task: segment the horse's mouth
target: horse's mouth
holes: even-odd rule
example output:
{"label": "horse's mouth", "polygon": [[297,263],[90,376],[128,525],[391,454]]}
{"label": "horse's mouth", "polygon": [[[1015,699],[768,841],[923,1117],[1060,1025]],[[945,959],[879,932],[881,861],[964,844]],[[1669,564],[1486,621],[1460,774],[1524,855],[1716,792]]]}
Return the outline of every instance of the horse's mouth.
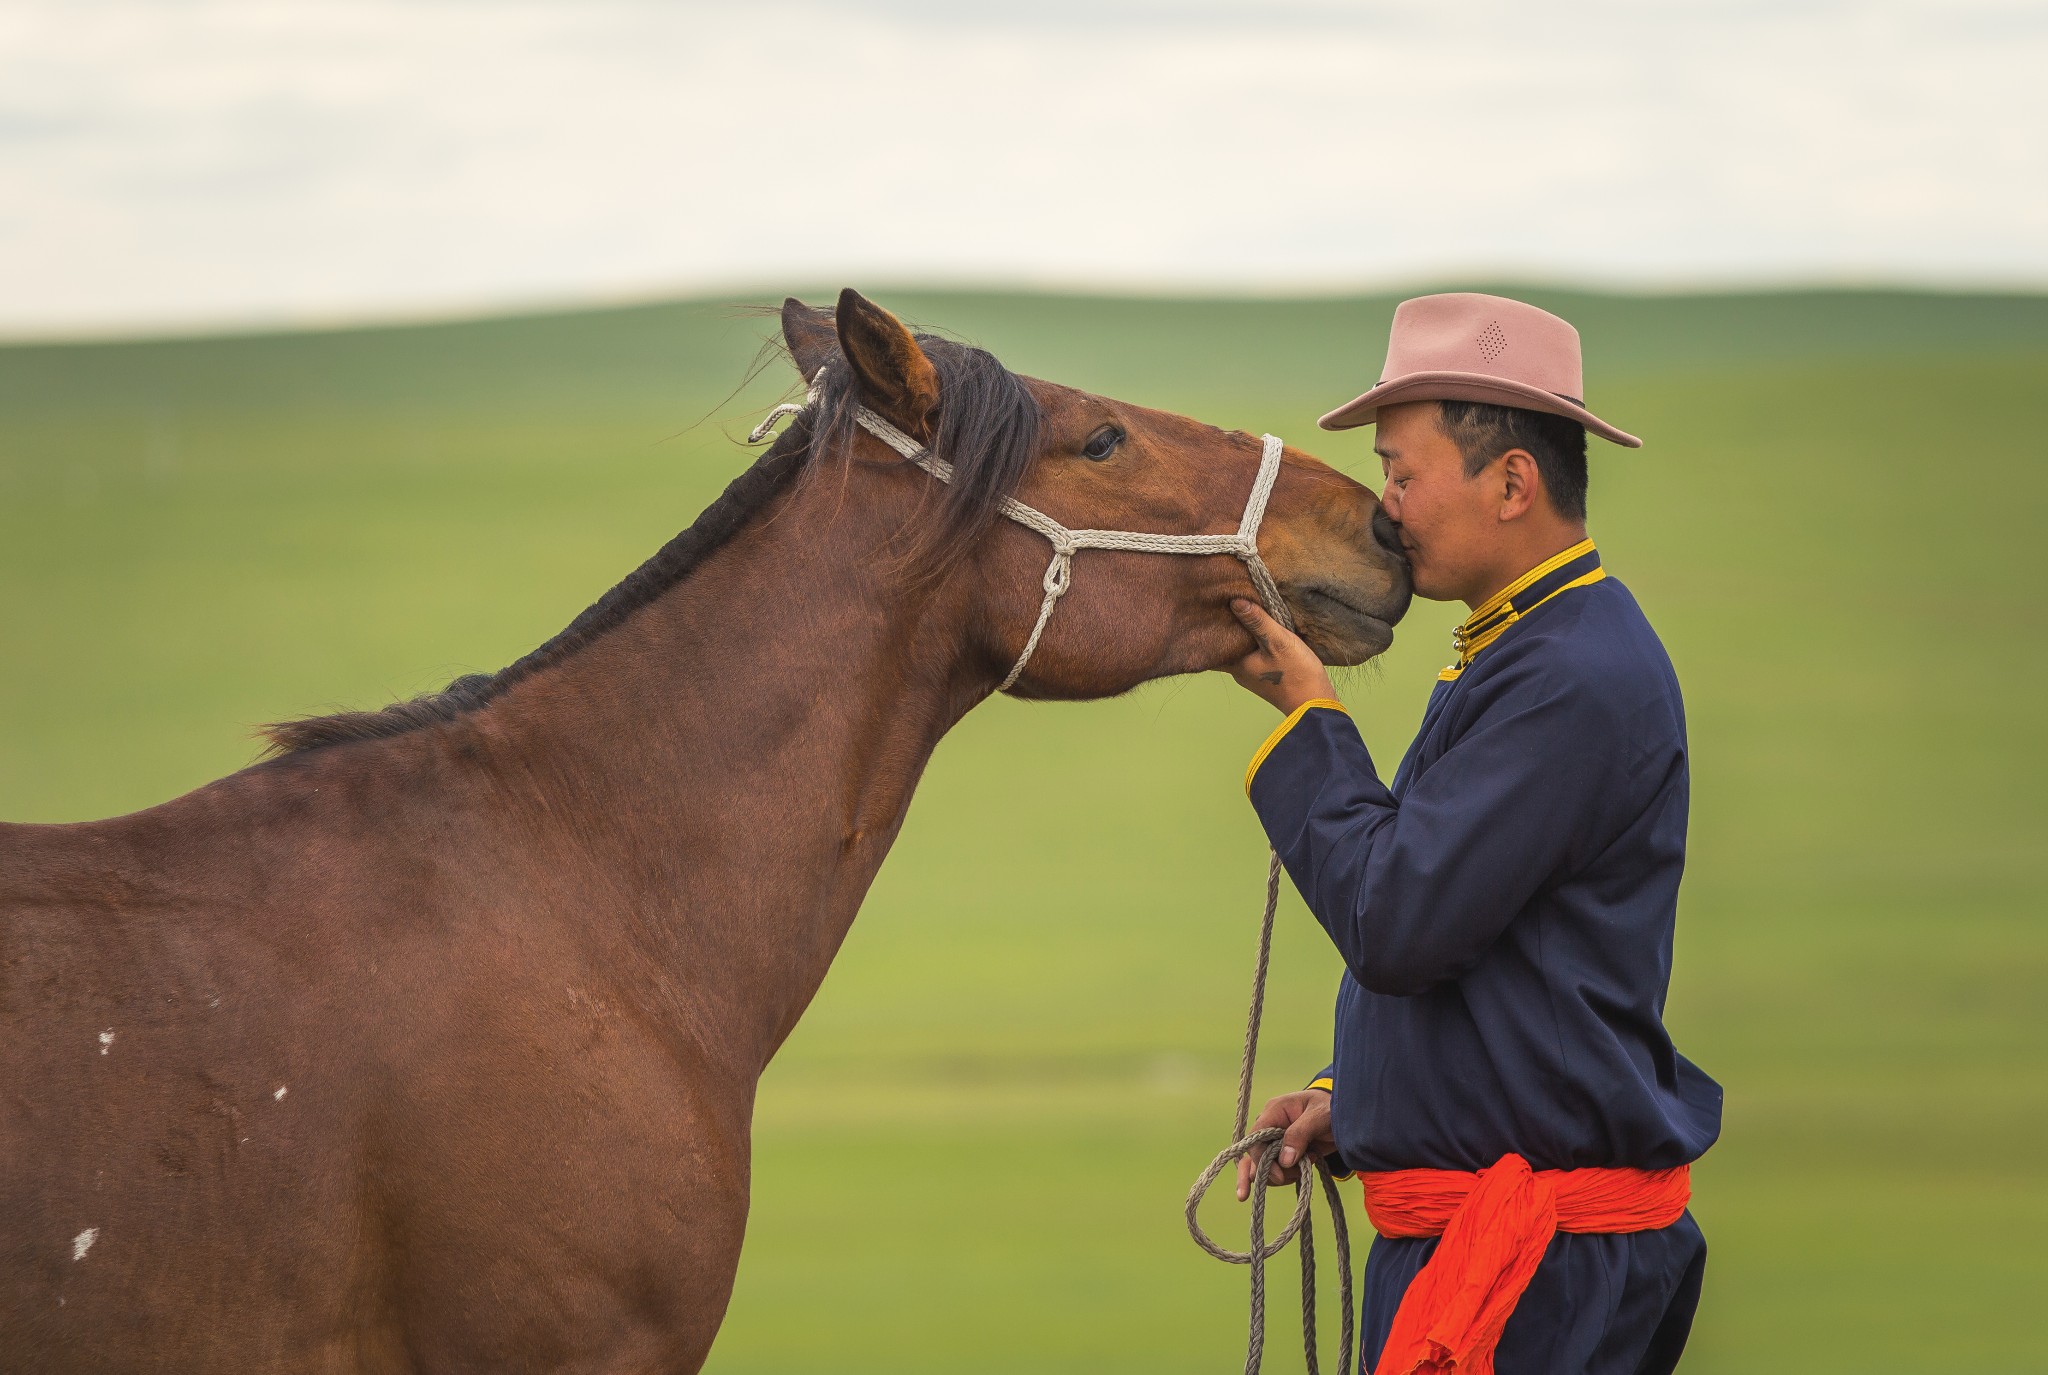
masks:
{"label": "horse's mouth", "polygon": [[1339,590],[1326,584],[1315,584],[1288,590],[1299,606],[1316,624],[1313,629],[1325,631],[1320,635],[1311,634],[1308,639],[1326,641],[1316,646],[1331,663],[1357,664],[1385,651],[1393,641],[1393,623],[1406,611],[1406,598],[1391,618],[1366,610]]}

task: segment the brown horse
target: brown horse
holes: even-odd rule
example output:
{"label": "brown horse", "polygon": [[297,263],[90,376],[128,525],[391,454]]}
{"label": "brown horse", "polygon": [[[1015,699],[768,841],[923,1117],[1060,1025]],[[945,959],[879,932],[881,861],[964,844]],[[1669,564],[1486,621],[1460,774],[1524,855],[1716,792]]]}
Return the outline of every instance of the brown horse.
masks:
{"label": "brown horse", "polygon": [[[831,313],[785,304],[785,343],[819,396],[699,520],[549,643],[505,670],[404,705],[273,727],[274,757],[161,806],[101,823],[0,828],[0,1367],[10,1371],[694,1371],[706,1356],[730,1295],[748,1207],[750,1118],[757,1079],[820,985],[943,734],[1002,680],[1033,623],[1048,548],[1040,536],[999,517],[1008,492],[1072,526],[1200,534],[1234,529],[1261,453],[1253,438],[1012,374],[982,351],[917,334],[851,291]],[[1015,692],[1038,698],[1102,698],[1159,676],[1216,668],[1251,648],[1226,603],[1252,589],[1234,558],[1090,552]],[[1404,565],[1376,539],[1374,495],[1312,459],[1286,453],[1261,547],[1304,633],[1330,663],[1356,663],[1384,649],[1409,596]],[[853,426],[863,403],[956,465],[945,487]]]}

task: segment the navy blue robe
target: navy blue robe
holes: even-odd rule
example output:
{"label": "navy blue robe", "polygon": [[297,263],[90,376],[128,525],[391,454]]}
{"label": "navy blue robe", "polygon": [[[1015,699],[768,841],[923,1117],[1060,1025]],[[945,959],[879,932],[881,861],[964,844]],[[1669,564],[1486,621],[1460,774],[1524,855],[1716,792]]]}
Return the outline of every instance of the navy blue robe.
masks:
{"label": "navy blue robe", "polygon": [[[1589,541],[1544,563],[1477,610],[1459,631],[1460,663],[1442,674],[1418,734],[1389,788],[1349,716],[1333,703],[1294,713],[1253,760],[1247,792],[1295,884],[1344,959],[1329,1081],[1338,1161],[1348,1170],[1483,1169],[1513,1151],[1539,1170],[1602,1167],[1668,1168],[1697,1159],[1719,1134],[1721,1089],[1676,1051],[1662,1024],[1688,812],[1687,744],[1678,681],[1661,644],[1631,594],[1603,570]],[[1651,1233],[1556,1236],[1504,1335],[1496,1357],[1500,1372],[1667,1370],[1684,1344],[1704,1265],[1704,1239],[1690,1217]],[[1434,1238],[1375,1240],[1364,1279],[1363,1356],[1370,1370],[1404,1289],[1436,1245]]]}

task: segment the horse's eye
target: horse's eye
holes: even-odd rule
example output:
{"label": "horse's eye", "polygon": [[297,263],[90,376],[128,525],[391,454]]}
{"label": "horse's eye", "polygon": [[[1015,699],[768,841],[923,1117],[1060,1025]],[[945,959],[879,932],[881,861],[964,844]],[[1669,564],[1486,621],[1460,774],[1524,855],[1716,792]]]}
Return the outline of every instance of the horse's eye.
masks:
{"label": "horse's eye", "polygon": [[1114,425],[1106,425],[1094,432],[1082,447],[1082,455],[1092,461],[1100,461],[1110,456],[1125,438],[1124,432]]}

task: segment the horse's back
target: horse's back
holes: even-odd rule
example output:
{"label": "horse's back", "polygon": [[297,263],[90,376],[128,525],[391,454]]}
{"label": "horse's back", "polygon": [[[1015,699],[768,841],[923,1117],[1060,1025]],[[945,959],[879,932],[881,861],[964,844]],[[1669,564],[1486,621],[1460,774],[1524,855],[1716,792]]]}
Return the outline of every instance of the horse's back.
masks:
{"label": "horse's back", "polygon": [[[69,1059],[95,1070],[95,1060],[111,1061],[125,1026],[131,1044],[157,1030],[204,1025],[196,1003],[217,1011],[223,988],[239,981],[238,973],[266,942],[238,938],[254,884],[246,857],[196,828],[180,837],[176,821],[141,813],[108,821],[37,826],[0,823],[0,1021],[12,1050],[48,1054],[47,1073]],[[0,1074],[19,1068],[20,1054],[13,1054]],[[68,1053],[83,1047],[83,1060]]]}
{"label": "horse's back", "polygon": [[[353,1107],[334,1092],[353,1077],[335,1071],[349,1058],[343,1026],[316,1027],[295,987],[288,949],[263,928],[288,903],[277,886],[289,867],[264,867],[217,798],[112,820],[61,826],[0,825],[0,1136],[0,1346],[29,1369],[261,1368],[323,1346],[321,1335],[274,1324],[221,1325],[222,1310],[261,1290],[302,1290],[293,1321],[339,1328],[335,1277],[353,1272],[359,1173],[345,1165]],[[356,1352],[337,1349],[332,1369],[357,1369]],[[282,1228],[293,1238],[289,1254],[264,1241]],[[316,1032],[329,1038],[320,1054],[309,1055]]]}
{"label": "horse's back", "polygon": [[716,1331],[745,1214],[745,1112],[705,1115],[706,1087],[555,927],[505,910],[516,881],[478,897],[473,873],[438,870],[402,817],[340,800],[316,814],[258,785],[78,827],[0,826],[0,1242],[0,1351],[29,1354],[20,1369],[361,1370],[463,1364],[492,1353],[513,1364],[554,1348],[567,1366],[689,1366]]}

